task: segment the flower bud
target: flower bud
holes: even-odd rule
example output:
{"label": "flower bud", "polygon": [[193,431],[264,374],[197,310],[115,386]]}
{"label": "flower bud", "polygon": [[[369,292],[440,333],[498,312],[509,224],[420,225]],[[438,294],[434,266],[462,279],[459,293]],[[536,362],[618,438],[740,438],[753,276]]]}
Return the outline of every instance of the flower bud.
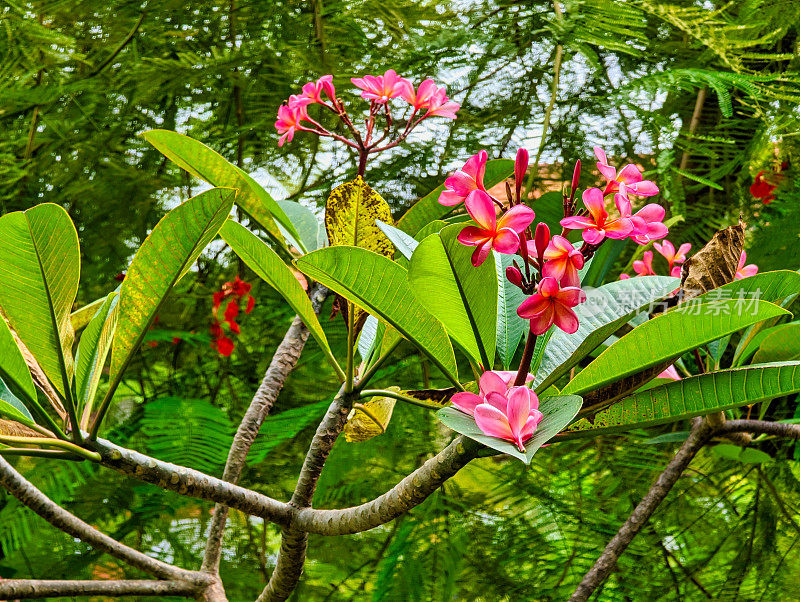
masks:
{"label": "flower bud", "polygon": [[524,178],[528,168],[529,158],[529,154],[527,150],[521,147],[517,152],[515,164],[515,179],[517,199],[520,199],[521,190]]}
{"label": "flower bud", "polygon": [[520,271],[517,267],[513,266],[506,267],[506,276],[509,281],[516,286],[522,288],[522,275]]}
{"label": "flower bud", "polygon": [[582,161],[578,160],[575,165],[571,186],[571,198],[573,198],[577,189],[580,175],[581,171],[581,162]]}
{"label": "flower bud", "polygon": [[537,257],[540,263],[545,250],[550,242],[550,233],[549,228],[546,223],[540,222],[536,227],[534,238],[535,245],[537,253]]}

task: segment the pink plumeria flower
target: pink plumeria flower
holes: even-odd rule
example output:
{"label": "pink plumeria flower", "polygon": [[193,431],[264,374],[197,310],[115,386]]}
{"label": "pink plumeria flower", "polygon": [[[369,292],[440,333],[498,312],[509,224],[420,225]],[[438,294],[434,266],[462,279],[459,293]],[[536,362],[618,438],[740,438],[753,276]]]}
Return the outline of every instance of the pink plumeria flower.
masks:
{"label": "pink plumeria flower", "polygon": [[653,246],[656,250],[660,254],[667,260],[671,271],[675,263],[676,264],[681,264],[686,261],[686,255],[691,249],[691,243],[683,243],[676,252],[674,245],[669,240],[664,240],[662,244],[656,242]]}
{"label": "pink plumeria flower", "polygon": [[745,265],[747,258],[747,253],[743,250],[738,263],[737,269],[734,280],[738,280],[755,275],[758,271],[758,266],[754,264]]}
{"label": "pink plumeria flower", "polygon": [[655,275],[652,264],[653,259],[653,255],[652,251],[645,251],[642,260],[637,260],[633,262],[633,270],[640,276]]}
{"label": "pink plumeria flower", "polygon": [[302,94],[290,96],[289,103],[290,109],[317,103],[324,104],[322,97],[323,91],[332,101],[335,97],[335,89],[332,82],[333,75],[324,75],[315,82],[309,82],[302,87]]}
{"label": "pink plumeria flower", "polygon": [[605,152],[599,146],[595,146],[593,151],[598,160],[597,166],[602,175],[609,181],[603,195],[618,192],[626,197],[629,193],[637,196],[646,197],[657,195],[659,190],[654,182],[647,180],[643,180],[642,174],[636,166],[632,164],[628,164],[617,174],[616,169],[608,164],[607,158]]}
{"label": "pink plumeria flower", "polygon": [[[609,215],[605,208],[602,191],[597,188],[589,188],[583,192],[582,196],[584,204],[589,212],[589,216],[575,216],[562,219],[560,223],[564,227],[570,229],[583,229],[582,236],[584,241],[590,244],[599,244],[604,238],[623,239],[632,233],[634,227],[629,214],[613,219],[609,219]],[[620,210],[624,209],[627,205],[623,205]]]}
{"label": "pink plumeria flower", "polygon": [[551,240],[543,255],[545,260],[543,271],[544,276],[555,278],[564,287],[580,287],[580,280],[578,272],[584,265],[585,260],[583,254],[578,250],[565,238],[559,235],[554,235]]}
{"label": "pink plumeria flower", "polygon": [[668,235],[668,228],[663,222],[665,215],[665,210],[660,204],[648,204],[630,218],[634,226],[633,230],[630,234],[631,239],[640,245],[646,245],[651,241],[663,238]]}
{"label": "pink plumeria flower", "polygon": [[467,196],[474,190],[480,190],[486,192],[484,185],[484,180],[485,168],[488,156],[485,150],[481,150],[467,161],[464,166],[453,175],[445,180],[445,188],[440,195],[438,202],[443,205],[448,206],[454,206],[464,202]]}
{"label": "pink plumeria flower", "polygon": [[296,131],[309,131],[309,128],[302,126],[300,121],[309,119],[304,106],[298,106],[295,108],[285,105],[281,105],[278,110],[278,118],[275,123],[275,127],[281,135],[277,144],[281,146],[287,141],[291,142]]}
{"label": "pink plumeria flower", "polygon": [[460,104],[452,101],[446,96],[446,91],[443,86],[434,93],[430,100],[427,113],[425,114],[425,118],[437,116],[452,119],[456,119],[456,113],[460,108]]}
{"label": "pink plumeria flower", "polygon": [[[485,371],[479,379],[479,394],[475,394],[470,392],[458,392],[450,399],[454,406],[463,412],[472,416],[476,407],[485,401],[486,398],[492,394],[501,395],[504,399],[509,389],[513,388],[513,383],[516,376],[516,372],[508,371]],[[529,375],[525,382],[531,382],[533,379],[533,375]]]}
{"label": "pink plumeria flower", "polygon": [[497,394],[490,395],[486,400],[475,408],[474,415],[476,424],[486,435],[508,441],[516,445],[520,452],[525,453],[524,443],[534,435],[538,425],[543,418],[543,414],[539,411],[539,401],[537,395],[526,386],[512,387],[507,394],[505,408],[497,407],[503,405],[498,402],[504,398]]}
{"label": "pink plumeria flower", "polygon": [[682,266],[680,265],[676,265],[670,269],[670,275],[671,277],[680,278],[682,273]]}
{"label": "pink plumeria flower", "polygon": [[365,99],[374,101],[382,104],[393,98],[400,96],[407,84],[407,80],[398,76],[394,70],[388,69],[383,76],[377,76],[367,75],[362,78],[350,78],[353,84],[362,90],[361,96]]}
{"label": "pink plumeria flower", "polygon": [[473,190],[466,199],[466,207],[469,214],[478,225],[465,227],[458,236],[459,243],[468,246],[477,246],[471,258],[473,265],[477,267],[483,263],[493,248],[500,253],[507,254],[514,254],[519,246],[519,234],[533,221],[535,214],[533,210],[524,205],[516,205],[504,213],[498,221],[495,214],[495,207],[488,194],[480,190]]}
{"label": "pink plumeria flower", "polygon": [[555,278],[549,277],[544,277],[537,287],[537,293],[527,298],[519,307],[517,312],[520,317],[531,321],[531,331],[536,335],[543,334],[554,324],[568,334],[576,332],[578,328],[578,319],[572,308],[585,301],[587,296],[579,287],[568,287],[560,288]]}
{"label": "pink plumeria flower", "polygon": [[425,79],[419,86],[416,92],[410,81],[403,79],[403,86],[401,94],[402,98],[412,105],[415,112],[421,109],[426,109],[430,106],[431,100],[438,90],[437,87],[432,79]]}
{"label": "pink plumeria flower", "polygon": [[681,378],[677,371],[676,366],[672,365],[658,375],[656,378],[670,379],[676,381],[681,380]]}

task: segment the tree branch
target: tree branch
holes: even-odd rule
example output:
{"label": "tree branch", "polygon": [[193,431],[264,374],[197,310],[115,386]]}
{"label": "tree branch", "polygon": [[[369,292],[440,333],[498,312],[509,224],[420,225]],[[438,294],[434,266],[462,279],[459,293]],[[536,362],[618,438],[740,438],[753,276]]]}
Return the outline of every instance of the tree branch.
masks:
{"label": "tree branch", "polygon": [[[283,387],[286,380],[298,361],[309,335],[309,330],[297,315],[275,352],[263,379],[249,406],[238,428],[229,452],[222,480],[236,484],[245,465],[247,455],[265,419]],[[228,514],[228,507],[222,504],[217,504],[212,519],[201,569],[214,574],[218,573],[222,544],[222,539]],[[315,314],[319,312],[328,294],[328,289],[319,285],[314,285],[309,293]]]}
{"label": "tree branch", "polygon": [[177,596],[193,598],[198,594],[198,586],[182,581],[113,580],[109,581],[32,580],[13,579],[0,581],[0,599],[6,600],[21,599],[32,599],[56,597],[91,596],[111,596],[115,597],[130,596]]}
{"label": "tree branch", "polygon": [[694,457],[715,432],[705,419],[696,419],[687,439],[648,492],[606,547],[591,569],[584,577],[570,598],[570,602],[584,602],[609,575],[614,568],[620,556],[647,522],[675,484]]}
{"label": "tree branch", "polygon": [[800,425],[796,424],[772,422],[757,420],[728,420],[716,431],[721,434],[744,432],[757,433],[789,438],[800,439]]}
{"label": "tree branch", "polygon": [[162,579],[179,580],[193,585],[195,589],[209,585],[214,579],[210,576],[194,571],[185,570],[154,559],[115,540],[89,525],[59,506],[23,477],[4,459],[0,457],[0,483],[15,497],[21,502],[58,529],[139,569]]}

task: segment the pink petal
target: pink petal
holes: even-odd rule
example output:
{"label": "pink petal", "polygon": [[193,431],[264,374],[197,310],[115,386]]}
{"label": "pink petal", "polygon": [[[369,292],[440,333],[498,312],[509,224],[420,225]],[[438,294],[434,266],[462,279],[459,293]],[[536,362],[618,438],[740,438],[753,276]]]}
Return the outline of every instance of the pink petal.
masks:
{"label": "pink petal", "polygon": [[586,301],[586,295],[584,291],[578,287],[566,287],[560,290],[556,297],[558,303],[566,306],[573,307]]}
{"label": "pink petal", "polygon": [[560,223],[563,227],[570,229],[579,229],[594,228],[596,224],[592,219],[586,216],[573,216],[561,220]]}
{"label": "pink petal", "polygon": [[529,160],[529,154],[527,150],[521,147],[517,152],[515,163],[515,181],[518,187],[521,184],[527,171]]}
{"label": "pink petal", "polygon": [[606,219],[608,215],[605,209],[603,198],[603,193],[597,188],[589,188],[583,192],[582,196],[584,204],[593,218],[595,223],[601,223]]}
{"label": "pink petal", "polygon": [[642,175],[638,168],[632,164],[628,164],[620,171],[616,179],[617,181],[627,185],[636,184],[642,181]]}
{"label": "pink petal", "polygon": [[674,365],[672,365],[662,372],[655,378],[662,378],[671,379],[676,381],[681,379]]}
{"label": "pink petal", "polygon": [[665,216],[665,209],[660,204],[652,203],[645,206],[636,213],[635,215],[642,218],[647,222],[662,222]]}
{"label": "pink petal", "polygon": [[488,242],[491,238],[491,235],[484,230],[474,226],[467,226],[458,234],[458,241],[465,246],[474,246]]}
{"label": "pink petal", "polygon": [[551,303],[548,307],[547,310],[536,316],[530,318],[531,324],[531,332],[537,336],[542,334],[550,328],[554,322],[554,318],[555,312],[554,308],[555,304]]}
{"label": "pink petal", "polygon": [[486,403],[496,408],[505,414],[507,410],[508,402],[505,389],[504,389],[503,393],[492,392],[485,396],[485,403]]}
{"label": "pink petal", "polygon": [[541,280],[538,286],[539,293],[546,297],[551,297],[556,295],[559,291],[559,286],[556,279],[550,277],[546,277]]}
{"label": "pink petal", "polygon": [[597,167],[600,172],[605,178],[611,182],[616,181],[616,169],[613,167],[608,165],[604,165],[600,163],[597,163]]}
{"label": "pink petal", "polygon": [[631,203],[629,199],[625,196],[618,193],[614,195],[615,203],[622,217],[631,217]]}
{"label": "pink petal", "polygon": [[490,436],[513,441],[513,437],[508,420],[504,413],[492,406],[484,403],[476,407],[474,414],[476,424],[483,433]]}
{"label": "pink petal", "polygon": [[691,243],[683,243],[679,248],[675,258],[675,262],[681,262],[685,261],[687,253],[690,251],[692,246]]}
{"label": "pink petal", "polygon": [[462,171],[458,171],[445,180],[445,186],[459,193],[465,197],[477,187],[474,178]]}
{"label": "pink petal", "polygon": [[[531,411],[538,410],[539,406],[539,399],[535,392],[531,389],[527,389]],[[533,380],[532,374],[530,379]]]}
{"label": "pink petal", "polygon": [[577,317],[574,311],[568,307],[557,303],[558,304],[554,304],[554,324],[568,334],[571,334],[577,331],[579,325]]}
{"label": "pink petal", "polygon": [[506,413],[512,433],[517,437],[524,426],[529,417],[530,411],[530,401],[527,387],[516,387],[511,390],[508,395],[507,408]]}
{"label": "pink petal", "polygon": [[513,230],[506,228],[502,228],[497,233],[494,238],[492,245],[496,251],[502,254],[514,254],[517,250],[519,246],[519,236]]}
{"label": "pink petal", "polygon": [[[493,373],[501,377],[508,387],[511,387],[517,376],[517,371],[501,371],[495,370]],[[525,384],[534,381],[534,375],[529,373],[526,377]]]}
{"label": "pink petal", "polygon": [[583,230],[582,235],[583,240],[589,244],[594,244],[592,245],[600,244],[606,237],[605,231],[601,229],[596,228],[590,228]]}
{"label": "pink petal", "polygon": [[483,398],[473,393],[467,392],[458,392],[451,399],[453,405],[463,412],[472,416],[476,407],[483,402]]}
{"label": "pink petal", "polygon": [[546,278],[547,276],[559,281],[564,277],[567,270],[568,260],[566,257],[556,259],[552,259],[545,262],[543,269],[543,274]]}
{"label": "pink petal", "polygon": [[633,224],[629,218],[620,218],[606,223],[604,227],[607,237],[615,239],[619,239],[627,237],[633,230]]}
{"label": "pink petal", "polygon": [[659,189],[655,183],[648,180],[644,180],[629,187],[635,195],[645,197],[653,196],[659,194]]}
{"label": "pink petal", "polygon": [[497,222],[497,228],[507,228],[512,230],[517,233],[520,233],[531,224],[535,217],[534,211],[530,208],[521,204],[513,207],[503,214]]}
{"label": "pink petal", "polygon": [[593,149],[595,155],[599,162],[603,165],[608,165],[607,157],[605,152],[600,146],[595,146]]}
{"label": "pink petal", "polygon": [[486,243],[478,245],[472,255],[471,260],[474,267],[478,267],[485,261],[489,254],[492,248],[489,240],[487,240]]}
{"label": "pink petal", "polygon": [[465,196],[462,195],[455,191],[451,190],[444,190],[440,195],[438,201],[441,204],[445,206],[454,206],[459,204],[465,200]]}
{"label": "pink petal", "polygon": [[466,199],[466,208],[469,214],[478,225],[486,230],[494,232],[496,228],[495,206],[487,193],[476,189],[469,193]]}
{"label": "pink petal", "polygon": [[537,429],[538,423],[543,419],[543,414],[534,408],[531,413],[519,434],[520,441],[524,443],[531,438]]}
{"label": "pink petal", "polygon": [[549,310],[552,304],[551,300],[540,295],[536,294],[528,298],[520,304],[517,310],[517,314],[524,319],[532,319]]}
{"label": "pink petal", "polygon": [[461,171],[470,176],[475,181],[479,188],[483,190],[483,181],[486,163],[488,158],[488,154],[485,150],[481,150],[467,161]]}
{"label": "pink petal", "polygon": [[479,380],[479,387],[482,395],[485,396],[492,392],[504,395],[507,389],[507,384],[500,375],[492,371],[486,371],[481,376]]}

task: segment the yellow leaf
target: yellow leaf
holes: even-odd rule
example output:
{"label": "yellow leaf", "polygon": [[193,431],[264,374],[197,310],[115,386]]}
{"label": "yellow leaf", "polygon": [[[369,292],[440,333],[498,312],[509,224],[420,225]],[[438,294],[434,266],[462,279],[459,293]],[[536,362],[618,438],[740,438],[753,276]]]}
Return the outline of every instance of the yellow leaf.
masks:
{"label": "yellow leaf", "polygon": [[[375,397],[363,404],[355,403],[344,429],[345,440],[349,442],[362,442],[370,439],[385,432],[392,415],[396,400],[388,397]],[[389,387],[390,390],[400,392],[399,387]]]}
{"label": "yellow leaf", "polygon": [[393,221],[389,206],[381,196],[365,183],[360,175],[355,180],[343,184],[335,188],[331,193],[326,204],[325,225],[331,245],[347,245],[368,249],[391,259],[394,254],[394,246],[376,224],[376,220],[393,225]]}

